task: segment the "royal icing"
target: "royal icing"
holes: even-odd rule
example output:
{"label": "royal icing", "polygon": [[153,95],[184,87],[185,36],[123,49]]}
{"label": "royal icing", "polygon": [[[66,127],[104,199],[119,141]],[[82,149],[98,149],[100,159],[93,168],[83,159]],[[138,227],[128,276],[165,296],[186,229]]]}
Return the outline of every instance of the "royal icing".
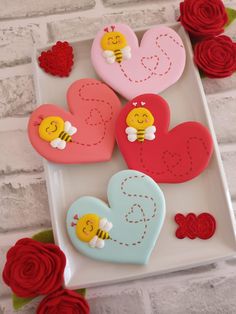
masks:
{"label": "royal icing", "polygon": [[156,182],[175,183],[187,181],[199,175],[207,166],[211,157],[213,149],[213,144],[211,136],[207,128],[200,123],[191,121],[182,123],[169,131],[170,112],[168,105],[162,97],[154,94],[145,94],[137,97],[126,104],[121,111],[116,123],[116,139],[120,150],[129,168],[141,171],[152,177]]}
{"label": "royal icing", "polygon": [[115,122],[121,107],[120,101],[114,92],[106,85],[95,79],[83,79],[74,82],[69,88],[67,92],[67,101],[71,112],[68,112],[59,106],[51,104],[44,104],[37,108],[31,115],[28,125],[28,132],[30,140],[34,148],[45,158],[53,162],[62,163],[80,163],[104,161],[111,158],[115,140]]}
{"label": "royal icing", "polygon": [[178,81],[182,74],[185,66],[186,55],[182,40],[174,30],[165,26],[155,26],[148,30],[143,36],[140,46],[136,35],[130,27],[124,24],[114,24],[101,30],[94,39],[91,51],[91,57],[94,68],[100,77],[115,90],[127,99],[131,99],[136,96],[145,93],[159,93]]}
{"label": "royal icing", "polygon": [[73,60],[74,56],[73,54],[73,50],[72,46],[70,46],[68,42],[62,42],[58,41],[55,45],[53,45],[51,49],[42,52],[38,59],[39,63],[39,66],[46,72],[52,75],[61,77],[65,77],[69,76],[70,72],[71,72],[74,61]]}
{"label": "royal icing", "polygon": [[75,248],[80,252],[91,258],[105,261],[121,263],[146,264],[148,261],[162,227],[165,215],[165,201],[164,196],[158,185],[148,176],[137,171],[129,170],[124,170],[117,173],[110,179],[107,192],[108,204],[94,197],[87,196],[77,199],[68,210],[66,222],[68,234]]}
{"label": "royal icing", "polygon": [[185,216],[179,213],[175,215],[175,220],[178,225],[179,225],[176,231],[176,237],[180,239],[184,239],[186,237],[190,238],[188,239],[192,239],[199,238],[205,240],[210,238],[214,235],[216,228],[216,221],[212,214],[206,213],[202,213],[197,216],[196,214],[192,213],[190,213]]}

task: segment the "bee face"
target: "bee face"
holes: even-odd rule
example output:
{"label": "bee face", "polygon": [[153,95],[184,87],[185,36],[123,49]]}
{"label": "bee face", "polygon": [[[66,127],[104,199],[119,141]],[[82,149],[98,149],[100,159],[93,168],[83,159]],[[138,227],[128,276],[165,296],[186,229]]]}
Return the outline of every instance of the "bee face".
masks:
{"label": "bee face", "polygon": [[113,51],[115,50],[124,48],[127,44],[125,37],[122,33],[115,31],[111,31],[113,32],[108,32],[104,34],[101,41],[101,45],[104,50],[109,50]]}
{"label": "bee face", "polygon": [[39,136],[44,140],[49,142],[56,138],[57,138],[60,133],[60,132],[64,130],[64,123],[63,119],[57,116],[50,116],[43,119],[39,126]]}
{"label": "bee face", "polygon": [[131,110],[127,116],[126,121],[127,125],[136,129],[145,129],[150,126],[152,126],[154,122],[154,118],[152,114],[148,109],[141,107],[139,108],[135,108]]}
{"label": "bee face", "polygon": [[95,214],[87,214],[79,218],[79,219],[76,226],[76,233],[79,239],[84,242],[88,242],[95,236],[97,231],[99,228],[99,217]]}

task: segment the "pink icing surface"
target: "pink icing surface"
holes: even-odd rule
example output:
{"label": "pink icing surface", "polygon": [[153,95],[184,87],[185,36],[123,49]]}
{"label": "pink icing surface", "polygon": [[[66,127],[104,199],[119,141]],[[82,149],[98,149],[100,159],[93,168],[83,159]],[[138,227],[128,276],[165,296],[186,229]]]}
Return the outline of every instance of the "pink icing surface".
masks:
{"label": "pink icing surface", "polygon": [[123,60],[120,64],[116,62],[110,65],[103,56],[103,50],[100,42],[104,34],[104,30],[100,31],[95,38],[92,46],[91,53],[92,62],[96,71],[101,78],[124,97],[127,99],[131,99],[143,93],[159,93],[173,84],[179,79],[183,72],[185,65],[186,55],[182,40],[176,32],[170,28],[163,26],[156,26],[148,30],[144,35],[139,45],[136,35],[129,26],[122,24],[115,24],[115,30],[120,32],[124,35],[131,50],[132,57],[128,60]]}

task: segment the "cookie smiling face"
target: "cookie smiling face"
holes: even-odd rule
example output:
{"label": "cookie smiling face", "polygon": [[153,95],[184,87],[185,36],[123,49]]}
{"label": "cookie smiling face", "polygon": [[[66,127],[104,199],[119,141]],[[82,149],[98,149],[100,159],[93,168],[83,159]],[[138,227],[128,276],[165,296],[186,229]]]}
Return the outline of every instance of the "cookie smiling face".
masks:
{"label": "cookie smiling face", "polygon": [[59,135],[62,130],[63,132],[64,126],[64,122],[62,118],[55,116],[51,116],[44,118],[40,124],[39,129],[39,137],[46,141],[51,141]]}
{"label": "cookie smiling face", "polygon": [[97,215],[93,214],[87,214],[78,219],[78,221],[76,227],[76,233],[79,239],[84,242],[88,242],[95,236],[97,231],[99,228],[99,218]]}
{"label": "cookie smiling face", "polygon": [[135,108],[131,110],[127,116],[126,121],[127,125],[136,129],[145,129],[150,126],[152,126],[154,122],[154,118],[152,114],[148,109],[141,107],[139,108]]}
{"label": "cookie smiling face", "polygon": [[127,44],[125,37],[121,32],[113,31],[112,32],[108,32],[104,34],[101,41],[101,45],[104,50],[110,50],[114,51],[115,50],[124,48]]}

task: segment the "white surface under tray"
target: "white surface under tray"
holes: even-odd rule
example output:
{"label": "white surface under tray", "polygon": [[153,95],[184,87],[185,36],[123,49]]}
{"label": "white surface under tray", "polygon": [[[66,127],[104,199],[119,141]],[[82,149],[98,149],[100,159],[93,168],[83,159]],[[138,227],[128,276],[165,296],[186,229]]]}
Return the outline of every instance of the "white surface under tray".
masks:
{"label": "white surface under tray", "polygon": [[[171,111],[171,127],[188,120],[200,121],[210,129],[214,142],[214,153],[208,168],[197,178],[181,184],[160,184],[165,195],[167,206],[167,213],[165,222],[158,241],[147,266],[114,264],[96,261],[80,254],[72,245],[66,231],[66,211],[74,200],[83,195],[91,195],[106,200],[106,191],[109,178],[118,171],[127,168],[116,146],[112,159],[108,162],[76,165],[67,165],[53,164],[45,161],[46,179],[47,183],[53,229],[56,242],[67,256],[67,264],[65,272],[65,285],[69,288],[87,287],[143,277],[174,270],[187,268],[230,256],[235,253],[235,234],[233,224],[233,214],[228,190],[217,144],[199,74],[192,61],[192,49],[188,36],[179,24],[171,25],[180,35],[185,45],[187,56],[187,64],[183,75],[179,81],[161,94],[169,103]],[[72,43],[75,54],[73,70],[68,78],[60,78],[49,75],[44,72],[35,64],[36,71],[35,75],[38,94],[38,103],[55,103],[67,109],[66,93],[69,86],[72,82],[80,78],[92,77],[97,78],[90,61],[90,49],[93,41],[89,39]],[[193,240],[187,239],[180,240],[175,237],[175,231],[177,227],[174,221],[174,215],[179,212],[185,213],[192,212],[196,213],[209,212],[213,214],[217,222],[217,229],[215,235],[210,239],[205,241],[198,239]],[[36,52],[35,61],[41,50],[47,49],[50,47],[40,47]],[[138,36],[141,37],[146,28],[137,32]]]}

